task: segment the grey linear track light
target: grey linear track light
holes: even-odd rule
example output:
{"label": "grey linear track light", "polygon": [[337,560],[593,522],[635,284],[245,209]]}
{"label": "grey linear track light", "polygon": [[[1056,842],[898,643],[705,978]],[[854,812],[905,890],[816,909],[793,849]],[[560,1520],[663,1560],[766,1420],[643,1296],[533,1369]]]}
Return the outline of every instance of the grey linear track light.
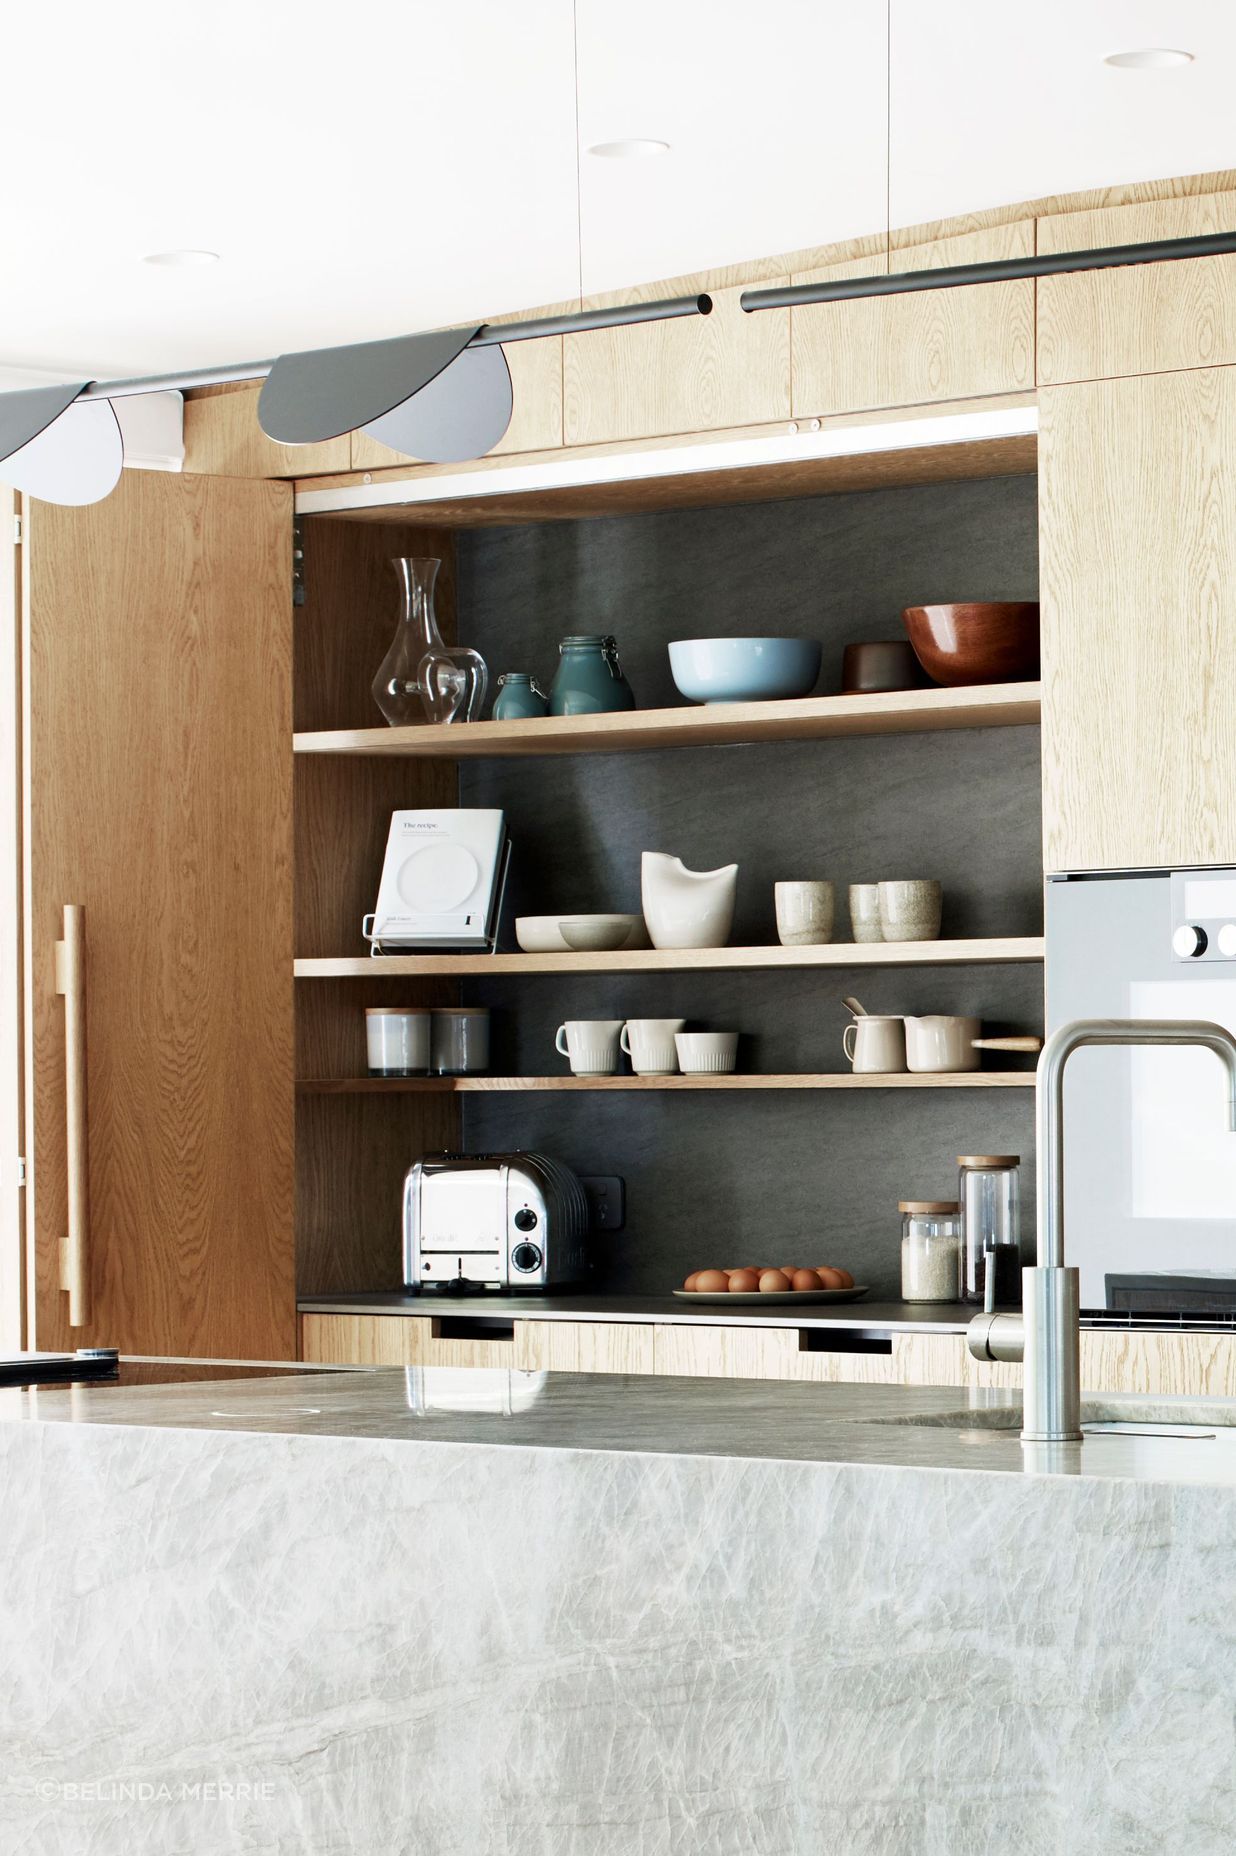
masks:
{"label": "grey linear track light", "polygon": [[835,281],[743,291],[739,300],[745,312],[853,300],[997,282],[1045,277],[1158,262],[1167,262],[1236,253],[1236,231],[1166,240],[891,274],[848,278]]}
{"label": "grey linear track light", "polygon": [[0,480],[51,503],[79,504],[100,500],[116,485],[124,458],[112,401],[119,397],[260,379],[259,420],[268,436],[287,445],[317,443],[360,428],[396,449],[430,462],[458,462],[484,455],[505,433],[514,407],[510,377],[502,347],[505,343],[710,314],[712,298],[702,294],[500,324],[481,324],[182,373],[99,382],[77,382],[0,394]]}

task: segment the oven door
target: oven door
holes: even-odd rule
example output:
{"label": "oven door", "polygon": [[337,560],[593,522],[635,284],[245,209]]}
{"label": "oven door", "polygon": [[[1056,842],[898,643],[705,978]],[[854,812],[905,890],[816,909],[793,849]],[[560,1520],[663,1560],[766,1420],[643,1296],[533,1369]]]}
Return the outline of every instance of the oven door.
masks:
{"label": "oven door", "polygon": [[[1064,1077],[1064,1149],[1065,1261],[1080,1267],[1083,1312],[1205,1320],[1236,1314],[1236,1137],[1228,1129],[1226,1076],[1214,1054],[1200,1050],[1092,1048],[1073,1054]],[[1236,922],[1236,872],[1213,870],[1049,879],[1046,888],[1047,1030],[1077,1017],[1211,1019],[1236,1032],[1236,960],[1219,953],[1220,919],[1229,906]],[[1205,921],[1205,952],[1193,958],[1187,927]]]}

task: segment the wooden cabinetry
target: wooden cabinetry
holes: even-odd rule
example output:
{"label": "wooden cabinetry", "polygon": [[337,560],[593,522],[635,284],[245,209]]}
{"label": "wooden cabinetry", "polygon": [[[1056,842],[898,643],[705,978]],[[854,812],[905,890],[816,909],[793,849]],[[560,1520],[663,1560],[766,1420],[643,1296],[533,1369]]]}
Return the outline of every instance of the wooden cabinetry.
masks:
{"label": "wooden cabinetry", "polygon": [[[787,1380],[821,1383],[1012,1389],[1022,1385],[1022,1367],[978,1362],[970,1356],[964,1334],[898,1333],[864,1342],[847,1343],[845,1331],[641,1322],[514,1321],[512,1335],[491,1339],[453,1335],[454,1322],[426,1316],[308,1315],[302,1316],[302,1359],[323,1364],[508,1366],[516,1369]],[[1082,1390],[1090,1394],[1236,1397],[1236,1335],[1085,1331],[1081,1343]]]}
{"label": "wooden cabinetry", "polygon": [[[293,1031],[291,982],[291,492],[285,484],[127,472],[112,497],[84,510],[26,502],[22,548],[25,699],[29,1346],[113,1345],[129,1352],[287,1358],[295,1346],[292,1204]],[[67,903],[85,907],[88,1324],[69,1329],[58,1252],[67,1228],[65,1003],[57,994],[54,953]]]}
{"label": "wooden cabinetry", "polygon": [[1236,630],[1230,620],[1236,585],[1236,369],[1221,368],[1063,386],[1040,395],[1040,538],[1043,666],[1044,863],[1048,871],[1236,862]]}
{"label": "wooden cabinetry", "polygon": [[[793,413],[799,418],[997,394],[1026,389],[1034,379],[1034,295],[1031,281],[1012,282],[794,308],[792,315]],[[1034,222],[1025,221],[951,237],[892,251],[891,269],[914,270],[1028,255],[1034,251]],[[843,274],[869,274],[890,268],[883,255],[796,274],[794,282],[824,281]]]}
{"label": "wooden cabinetry", "polygon": [[694,432],[789,419],[790,415],[790,346],[788,309],[748,315],[740,309],[738,288],[714,292],[712,314],[564,337],[564,437],[568,446]]}
{"label": "wooden cabinetry", "polygon": [[[1037,380],[1046,384],[1236,363],[1236,255],[1092,271],[1040,279],[1037,285]],[[1038,221],[1038,250],[1047,254],[1236,230],[1236,194],[1225,193],[1140,203],[1051,216]]]}

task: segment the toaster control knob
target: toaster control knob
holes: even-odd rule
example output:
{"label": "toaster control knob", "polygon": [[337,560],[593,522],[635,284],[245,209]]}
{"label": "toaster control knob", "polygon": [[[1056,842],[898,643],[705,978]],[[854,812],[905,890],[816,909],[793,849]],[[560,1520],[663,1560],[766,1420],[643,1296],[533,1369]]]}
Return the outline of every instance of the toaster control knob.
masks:
{"label": "toaster control knob", "polygon": [[542,1260],[542,1253],[535,1245],[528,1243],[520,1243],[514,1247],[512,1254],[512,1264],[518,1271],[531,1272],[537,1269]]}
{"label": "toaster control knob", "polygon": [[536,1212],[528,1208],[522,1208],[514,1214],[513,1222],[516,1229],[524,1234],[536,1228],[538,1221]]}
{"label": "toaster control knob", "polygon": [[1204,929],[1199,926],[1190,924],[1181,924],[1174,932],[1172,940],[1173,950],[1177,956],[1183,959],[1198,957],[1204,953],[1208,944],[1208,938]]}

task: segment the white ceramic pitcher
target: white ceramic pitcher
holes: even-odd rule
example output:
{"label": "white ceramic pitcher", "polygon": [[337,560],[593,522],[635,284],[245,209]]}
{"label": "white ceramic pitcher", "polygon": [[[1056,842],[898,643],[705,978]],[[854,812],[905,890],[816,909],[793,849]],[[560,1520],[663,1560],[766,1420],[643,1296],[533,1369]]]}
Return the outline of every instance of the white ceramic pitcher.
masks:
{"label": "white ceramic pitcher", "polygon": [[738,864],[733,864],[708,872],[691,871],[675,856],[645,851],[641,860],[641,889],[644,918],[655,949],[679,949],[717,947],[726,945],[733,922]]}

